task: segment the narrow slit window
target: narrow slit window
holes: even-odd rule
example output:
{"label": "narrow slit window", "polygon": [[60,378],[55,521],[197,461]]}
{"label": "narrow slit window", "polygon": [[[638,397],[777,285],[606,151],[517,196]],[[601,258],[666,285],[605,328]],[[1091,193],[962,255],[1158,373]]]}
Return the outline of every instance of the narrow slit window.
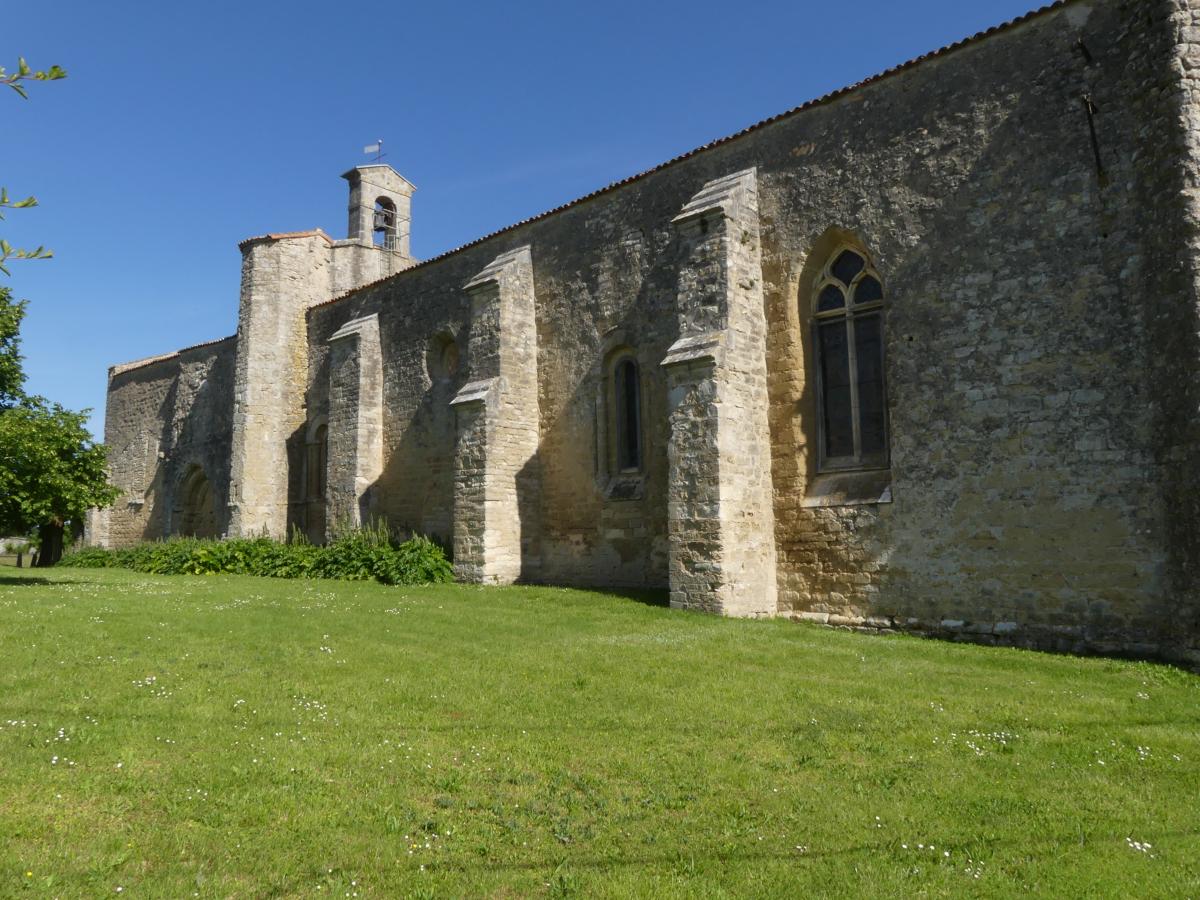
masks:
{"label": "narrow slit window", "polygon": [[883,331],[885,299],[882,283],[865,253],[845,246],[832,255],[815,286],[813,308],[818,383],[820,468],[827,469],[879,468],[888,465],[887,405],[885,380]]}
{"label": "narrow slit window", "polygon": [[631,359],[622,359],[614,369],[614,392],[617,432],[617,462],[619,471],[628,471],[640,469],[642,460],[642,449],[640,419],[640,391],[638,365]]}

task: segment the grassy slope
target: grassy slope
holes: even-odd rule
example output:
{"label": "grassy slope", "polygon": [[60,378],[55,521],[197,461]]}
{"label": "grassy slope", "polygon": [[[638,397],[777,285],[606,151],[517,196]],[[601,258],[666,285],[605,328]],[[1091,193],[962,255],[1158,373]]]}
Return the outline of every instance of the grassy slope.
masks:
{"label": "grassy slope", "polygon": [[839,633],[780,622],[744,622],[681,614],[612,595],[554,589],[405,588],[233,577],[171,578],[102,570],[5,571],[0,576],[0,896],[194,896],[729,895],[1073,895],[1196,896],[1200,891],[1200,678],[1163,667]]}

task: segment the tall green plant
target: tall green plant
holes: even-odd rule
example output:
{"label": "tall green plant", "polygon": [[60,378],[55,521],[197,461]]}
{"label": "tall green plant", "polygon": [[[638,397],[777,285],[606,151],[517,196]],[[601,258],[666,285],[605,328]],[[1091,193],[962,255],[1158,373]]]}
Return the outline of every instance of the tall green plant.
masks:
{"label": "tall green plant", "polygon": [[453,569],[441,547],[422,535],[398,543],[383,522],[357,529],[343,529],[337,539],[325,546],[315,546],[307,542],[282,543],[266,537],[224,540],[180,538],[148,543],[117,551],[88,548],[64,557],[60,565],[87,568],[119,567],[152,574],[179,575],[240,574],[287,578],[313,577],[346,580],[374,580],[387,584],[403,585],[453,582]]}

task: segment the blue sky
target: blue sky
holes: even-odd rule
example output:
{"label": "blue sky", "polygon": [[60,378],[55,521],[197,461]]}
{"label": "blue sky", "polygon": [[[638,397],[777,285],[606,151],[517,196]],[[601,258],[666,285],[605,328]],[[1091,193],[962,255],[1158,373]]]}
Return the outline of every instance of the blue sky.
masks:
{"label": "blue sky", "polygon": [[51,261],[13,262],[7,284],[31,303],[22,338],[30,389],[73,408],[94,407],[93,428],[101,431],[107,366],[227,335],[236,331],[240,239],[265,232],[320,228],[344,237],[346,192],[339,173],[364,161],[361,147],[383,137],[388,161],[419,187],[413,203],[412,253],[423,259],[581,195],[822,94],[1026,12],[1035,0],[862,0],[851,6],[806,0],[562,3],[514,1],[508,4],[243,2],[63,2],[12,3],[5,8],[0,63],[11,70],[21,54],[35,67],[64,66],[68,80],[31,86],[31,100],[0,94],[0,182],[13,195],[37,195],[38,209],[9,212],[0,233],[16,246],[48,245],[57,255]]}

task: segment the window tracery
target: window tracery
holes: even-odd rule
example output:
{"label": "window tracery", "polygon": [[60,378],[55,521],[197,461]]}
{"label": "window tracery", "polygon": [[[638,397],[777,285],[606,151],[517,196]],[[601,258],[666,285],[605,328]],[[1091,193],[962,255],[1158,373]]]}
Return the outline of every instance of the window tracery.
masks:
{"label": "window tracery", "polygon": [[820,464],[821,469],[879,468],[888,465],[887,407],[884,374],[883,340],[884,294],[881,281],[864,251],[844,245],[833,253],[817,281],[814,293],[813,322],[819,400]]}

